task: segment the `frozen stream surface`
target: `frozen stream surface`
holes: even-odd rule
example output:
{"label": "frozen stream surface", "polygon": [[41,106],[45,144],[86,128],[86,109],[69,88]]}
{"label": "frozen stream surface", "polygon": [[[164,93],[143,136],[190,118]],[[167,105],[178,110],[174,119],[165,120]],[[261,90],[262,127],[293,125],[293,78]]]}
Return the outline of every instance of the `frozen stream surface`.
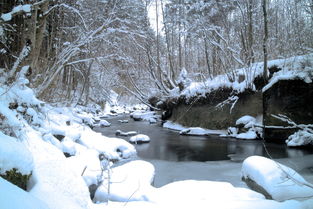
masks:
{"label": "frozen stream surface", "polygon": [[[216,136],[205,136],[201,137],[189,136],[181,136],[176,132],[161,127],[160,124],[151,124],[145,121],[134,121],[128,116],[119,116],[105,119],[111,123],[111,127],[97,128],[93,129],[107,136],[115,137],[116,130],[120,130],[124,132],[133,131],[137,131],[137,133],[148,135],[151,139],[150,143],[147,143],[135,145],[137,150],[138,157],[153,164],[156,170],[154,182],[154,186],[159,187],[174,181],[191,179],[198,180],[225,181],[230,183],[237,187],[246,187],[245,183],[241,181],[240,176],[242,161],[246,158],[253,155],[258,155],[268,157],[267,152],[275,159],[299,172],[308,181],[313,183],[313,149],[308,149],[288,148],[285,144],[264,143],[259,140],[241,140],[230,138],[223,138]],[[126,120],[130,121],[127,123],[121,123],[117,120]],[[128,141],[130,137],[125,137],[117,136]]]}

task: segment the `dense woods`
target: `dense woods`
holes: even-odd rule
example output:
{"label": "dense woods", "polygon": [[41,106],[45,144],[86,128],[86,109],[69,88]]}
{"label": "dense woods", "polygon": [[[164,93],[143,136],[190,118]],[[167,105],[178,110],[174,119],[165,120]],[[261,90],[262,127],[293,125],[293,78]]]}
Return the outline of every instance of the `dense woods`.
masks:
{"label": "dense woods", "polygon": [[[2,83],[13,83],[23,68],[30,81],[30,85],[35,89],[37,96],[47,101],[71,104],[86,104],[90,102],[100,104],[108,101],[111,89],[126,97],[131,95],[145,102],[152,95],[170,95],[171,90],[178,86],[181,76],[200,81],[222,73],[227,73],[230,81],[236,68],[246,68],[248,73],[254,70],[249,68],[251,63],[263,61],[265,48],[268,60],[312,53],[313,49],[313,0],[291,0],[287,3],[283,0],[239,0],[233,1],[221,0],[67,0],[0,0],[0,74]],[[155,8],[156,20],[164,19],[162,24],[158,22],[155,29],[151,27],[151,20],[148,16],[148,11],[151,7]],[[265,42],[265,26],[267,22],[267,37]]]}

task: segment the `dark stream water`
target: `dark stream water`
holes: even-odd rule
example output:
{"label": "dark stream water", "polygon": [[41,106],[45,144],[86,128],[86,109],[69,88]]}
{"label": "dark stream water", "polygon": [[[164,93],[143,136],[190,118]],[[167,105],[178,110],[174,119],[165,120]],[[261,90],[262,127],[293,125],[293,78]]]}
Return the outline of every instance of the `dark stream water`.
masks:
{"label": "dark stream water", "polygon": [[[115,137],[116,130],[120,130],[124,132],[131,131],[136,131],[139,133],[148,135],[151,139],[150,143],[141,144],[135,145],[139,157],[143,159],[152,160],[181,161],[217,161],[224,160],[241,161],[247,157],[253,155],[257,155],[269,157],[269,153],[273,159],[274,158],[300,157],[309,154],[313,154],[313,149],[288,148],[285,144],[265,143],[260,140],[239,140],[232,138],[222,138],[218,136],[203,136],[199,137],[191,136],[181,136],[178,132],[166,129],[159,124],[149,124],[149,122],[143,121],[134,121],[128,116],[118,116],[116,117],[105,119],[111,123],[111,127],[99,128],[95,128],[94,130],[101,133],[106,136]],[[129,120],[129,123],[120,123],[121,118]],[[131,137],[125,137],[117,136],[120,138],[128,139]]]}

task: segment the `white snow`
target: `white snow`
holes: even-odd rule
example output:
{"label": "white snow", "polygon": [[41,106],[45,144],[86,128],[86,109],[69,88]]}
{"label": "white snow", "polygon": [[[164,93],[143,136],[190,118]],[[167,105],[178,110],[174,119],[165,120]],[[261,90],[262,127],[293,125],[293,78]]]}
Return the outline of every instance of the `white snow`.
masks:
{"label": "white snow", "polygon": [[17,140],[16,138],[8,136],[4,134],[0,131],[0,174],[6,174],[4,173],[16,167],[17,171],[24,175],[29,175],[32,171],[34,166],[31,152],[26,147],[23,142]]}
{"label": "white snow", "polygon": [[133,145],[129,144],[129,143],[122,139],[116,138],[112,138],[106,137],[100,134],[101,133],[96,133],[90,129],[85,129],[85,131],[81,133],[81,137],[78,141],[78,143],[83,145],[90,149],[94,149],[98,151],[100,153],[104,153],[108,159],[113,159],[117,160],[122,159],[129,158],[135,155],[136,155],[136,151]]}
{"label": "white snow", "polygon": [[31,6],[30,4],[27,4],[23,5],[19,5],[13,8],[11,12],[7,13],[1,15],[1,17],[3,20],[3,21],[7,22],[5,21],[10,21],[12,19],[12,15],[17,13],[22,12],[29,13],[31,10]]}
{"label": "white snow", "polygon": [[[228,75],[224,74],[216,76],[212,79],[210,78],[204,82],[192,82],[181,92],[177,89],[172,90],[171,95],[173,97],[185,96],[188,99],[195,96],[200,96],[205,97],[205,94],[211,92],[220,88],[230,88],[237,93],[245,91],[248,87],[255,91],[255,87],[253,81],[257,76],[262,76],[263,70],[263,62],[257,62],[259,63],[254,63],[248,68],[237,69],[233,71],[234,73],[234,81],[230,81]],[[300,79],[308,83],[312,83],[313,73],[312,75],[313,69],[312,64],[305,64],[313,59],[313,53],[308,55],[291,57],[286,59],[280,59],[268,61],[268,68],[275,66],[282,69],[282,70],[274,74],[267,85],[263,88],[263,92],[270,88],[273,85],[280,80],[285,80]],[[242,76],[245,78],[243,81],[239,82],[239,77]]]}
{"label": "white snow", "polygon": [[306,180],[295,171],[288,167],[267,158],[259,156],[252,156],[243,161],[242,168],[242,175],[244,178],[248,178],[252,180],[267,191],[271,195],[273,199],[279,201],[283,201],[293,199],[298,199],[313,198],[313,188],[305,185],[305,184],[309,184]]}
{"label": "white snow", "polygon": [[150,137],[146,135],[142,134],[137,134],[139,135],[132,136],[129,140],[129,142],[133,143],[148,142],[150,141]]}
{"label": "white snow", "polygon": [[240,124],[244,125],[245,128],[250,128],[254,123],[255,125],[256,119],[254,117],[247,115],[245,116],[244,116],[240,118],[236,121],[236,125],[240,125]]}
{"label": "white snow", "polygon": [[166,121],[163,125],[164,128],[167,128],[173,130],[180,131],[185,129],[187,128],[177,123],[175,123],[171,121]]}
{"label": "white snow", "polygon": [[3,209],[49,209],[49,207],[43,202],[29,193],[12,184],[4,179],[0,177],[0,208]]}
{"label": "white snow", "polygon": [[219,135],[224,134],[227,132],[223,130],[211,130],[198,127],[189,127],[191,128],[187,128],[180,131],[180,134],[183,135],[193,135],[202,136],[214,134]]}
{"label": "white snow", "polygon": [[[135,160],[137,161],[132,161],[121,166],[111,169],[109,180],[107,177],[96,191],[94,201],[97,202],[106,202],[108,199],[114,201],[127,202],[125,201],[143,200],[141,201],[148,200],[146,196],[150,191],[154,189],[151,185],[154,175],[154,167],[150,163],[139,160]],[[110,182],[110,188],[108,188],[108,179]],[[106,171],[106,176],[108,175]]]}
{"label": "white snow", "polygon": [[117,120],[121,123],[128,123],[128,120]]}
{"label": "white snow", "polygon": [[289,136],[287,140],[286,139],[286,143],[289,147],[290,146],[296,147],[294,146],[300,146],[309,145],[309,144],[313,145],[313,133],[312,129],[307,129],[309,128],[302,130],[300,130]]}
{"label": "white snow", "polygon": [[[226,137],[234,137],[238,139],[246,139],[250,140],[255,139],[262,136],[263,132],[262,128],[259,127],[262,125],[262,116],[258,116],[255,118],[251,116],[247,115],[240,117],[235,123],[237,127],[229,127],[227,133],[227,135],[221,135],[219,136]],[[236,128],[241,126],[247,130],[246,132],[240,133],[240,128]]]}
{"label": "white snow", "polygon": [[206,208],[237,209],[249,209],[253,208],[260,209],[278,209],[276,208],[287,209],[301,208],[301,204],[296,201],[286,201],[281,203],[271,200],[266,200],[263,195],[244,188],[237,188],[226,182],[201,181],[189,180],[174,182],[158,189],[153,193],[148,196],[149,200],[160,208]]}
{"label": "white snow", "polygon": [[282,69],[274,74],[267,85],[263,87],[262,91],[264,92],[268,90],[270,88],[276,83],[281,80],[293,80],[298,79],[302,80],[307,83],[312,83],[313,73],[313,65],[312,61],[313,57],[313,54],[308,54],[310,55],[293,57],[286,59],[274,60],[270,62],[272,66],[276,66]]}
{"label": "white snow", "polygon": [[156,117],[155,115],[156,113],[152,111],[147,111],[149,112],[143,111],[136,111],[132,113],[131,116],[134,120],[141,120],[150,121],[151,118],[155,118]]}
{"label": "white snow", "polygon": [[237,134],[235,137],[238,139],[247,139],[249,140],[258,138],[257,137],[257,135],[255,131],[249,130],[248,132]]}
{"label": "white snow", "polygon": [[132,131],[124,132],[120,130],[116,130],[115,135],[118,136],[132,136],[137,135],[137,132],[136,131]]}
{"label": "white snow", "polygon": [[100,120],[99,125],[102,127],[108,127],[112,124],[108,122],[109,121],[104,120]]}

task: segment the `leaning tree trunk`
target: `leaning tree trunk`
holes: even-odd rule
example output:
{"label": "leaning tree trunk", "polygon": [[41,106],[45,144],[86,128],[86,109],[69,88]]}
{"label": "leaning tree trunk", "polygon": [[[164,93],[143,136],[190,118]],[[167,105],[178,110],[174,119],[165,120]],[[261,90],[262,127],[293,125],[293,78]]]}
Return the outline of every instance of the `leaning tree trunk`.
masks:
{"label": "leaning tree trunk", "polygon": [[268,23],[267,16],[267,0],[263,0],[262,3],[263,10],[264,22],[264,29],[263,46],[264,63],[263,72],[263,77],[266,82],[268,78],[267,73],[267,46],[268,32],[268,28],[267,21]]}

